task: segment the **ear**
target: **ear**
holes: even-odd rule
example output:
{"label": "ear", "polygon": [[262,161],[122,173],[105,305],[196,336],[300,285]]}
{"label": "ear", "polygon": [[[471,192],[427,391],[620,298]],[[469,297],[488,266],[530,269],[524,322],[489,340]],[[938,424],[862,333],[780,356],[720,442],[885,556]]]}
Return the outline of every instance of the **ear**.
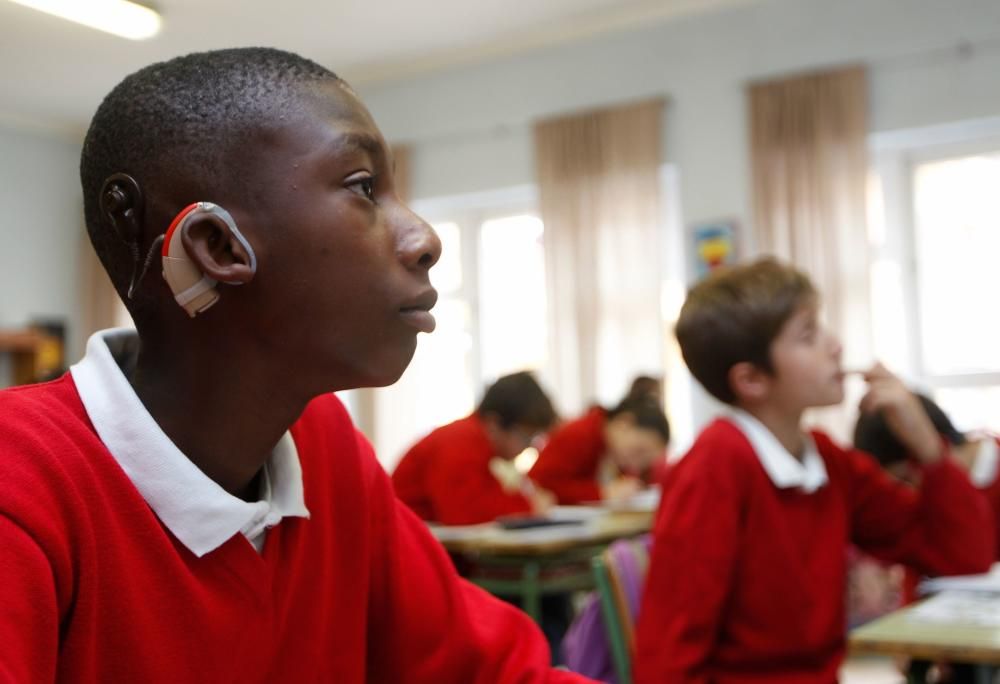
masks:
{"label": "ear", "polygon": [[755,403],[767,398],[773,379],[771,375],[750,362],[739,362],[731,367],[728,374],[729,384],[738,401],[743,402]]}
{"label": "ear", "polygon": [[255,272],[251,265],[251,258],[241,241],[237,239],[228,225],[221,217],[208,213],[201,213],[191,217],[182,228],[181,241],[186,252],[194,264],[205,274],[217,281],[232,284],[246,284],[253,279]]}
{"label": "ear", "polygon": [[107,178],[101,188],[99,198],[99,207],[104,220],[112,226],[116,233],[123,241],[137,249],[141,234],[144,205],[143,193],[137,181],[128,174],[116,173]]}

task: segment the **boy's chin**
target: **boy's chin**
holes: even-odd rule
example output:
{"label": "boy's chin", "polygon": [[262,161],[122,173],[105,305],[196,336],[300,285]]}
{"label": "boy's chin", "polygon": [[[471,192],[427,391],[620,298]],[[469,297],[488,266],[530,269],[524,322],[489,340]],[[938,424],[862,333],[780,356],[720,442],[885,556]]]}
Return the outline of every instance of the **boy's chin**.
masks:
{"label": "boy's chin", "polygon": [[844,400],[845,394],[842,388],[838,391],[829,393],[825,396],[821,397],[817,397],[816,401],[812,404],[810,408],[825,408],[840,405]]}

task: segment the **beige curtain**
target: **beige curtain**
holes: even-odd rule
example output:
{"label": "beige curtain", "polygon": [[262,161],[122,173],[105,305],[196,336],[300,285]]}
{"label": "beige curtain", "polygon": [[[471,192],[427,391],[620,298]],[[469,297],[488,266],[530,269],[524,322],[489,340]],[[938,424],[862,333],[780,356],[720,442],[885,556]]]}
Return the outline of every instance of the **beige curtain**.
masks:
{"label": "beige curtain", "polygon": [[541,121],[535,126],[534,137],[541,214],[544,224],[552,381],[563,408],[574,412],[593,399],[610,403],[621,396],[633,373],[657,371],[663,367],[659,317],[659,228],[661,217],[660,178],[664,102],[657,100]]}
{"label": "beige curtain", "polygon": [[869,269],[866,227],[867,128],[868,92],[866,72],[862,66],[803,75],[752,84],[748,89],[754,209],[754,238],[758,250],[788,260],[809,273],[822,293],[826,319],[844,343],[846,364],[867,363],[870,359]]}

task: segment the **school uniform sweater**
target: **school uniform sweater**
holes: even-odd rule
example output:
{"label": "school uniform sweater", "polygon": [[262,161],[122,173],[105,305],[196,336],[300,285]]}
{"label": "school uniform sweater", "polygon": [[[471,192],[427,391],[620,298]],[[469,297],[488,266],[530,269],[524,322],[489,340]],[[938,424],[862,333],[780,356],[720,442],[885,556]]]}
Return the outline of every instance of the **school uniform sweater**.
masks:
{"label": "school uniform sweater", "polygon": [[607,419],[605,410],[599,407],[593,407],[582,416],[559,427],[552,433],[528,476],[541,487],[554,493],[560,504],[578,504],[584,502],[600,501],[601,497],[598,475],[606,449],[604,430]]}
{"label": "school uniform sweater", "polygon": [[403,457],[392,475],[392,481],[398,497],[423,519],[449,525],[472,524],[491,521],[503,515],[531,512],[531,501],[519,490],[507,491],[490,469],[490,462],[495,455],[482,421],[474,414],[436,429],[413,446]]}
{"label": "school uniform sweater", "polygon": [[1000,437],[988,435],[983,439],[969,477],[989,504],[995,523],[997,553],[1000,561]]}
{"label": "school uniform sweater", "polygon": [[[996,533],[995,546],[998,556],[995,560],[1000,562],[1000,438],[987,434],[982,441],[970,472],[970,479],[990,508]],[[904,575],[902,591],[902,602],[907,605],[918,599],[920,595],[918,590],[923,578],[922,574],[911,567],[907,567]]]}
{"label": "school uniform sweater", "polygon": [[0,391],[0,682],[386,682],[479,682],[569,682],[585,680],[549,669],[549,650],[540,632],[526,616],[458,578],[446,554],[416,517],[395,499],[390,482],[338,400],[330,394],[312,401],[290,431],[298,453],[309,517],[286,517],[268,531],[261,554],[239,533],[200,557],[166,529],[96,433],[69,373],[55,382]]}
{"label": "school uniform sweater", "polygon": [[963,472],[947,460],[925,467],[925,484],[919,492],[891,480],[867,454],[840,449],[821,433],[811,434],[819,459],[815,468],[803,468],[800,486],[776,485],[778,471],[759,458],[744,432],[731,420],[716,420],[699,436],[689,453],[664,476],[662,501],[656,524],[651,564],[638,622],[635,673],[636,684],[828,684],[835,683],[845,648],[846,545],[850,542],[880,558],[910,563],[933,575],[983,572],[993,559],[993,530],[989,512]]}

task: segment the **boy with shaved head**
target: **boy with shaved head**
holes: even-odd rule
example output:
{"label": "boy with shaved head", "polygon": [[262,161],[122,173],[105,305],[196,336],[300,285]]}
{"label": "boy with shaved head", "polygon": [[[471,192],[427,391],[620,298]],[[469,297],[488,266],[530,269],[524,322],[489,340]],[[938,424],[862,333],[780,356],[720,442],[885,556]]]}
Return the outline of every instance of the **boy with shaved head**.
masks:
{"label": "boy with shaved head", "polygon": [[[394,383],[411,360],[418,333],[434,329],[430,272],[441,246],[433,231],[400,201],[393,186],[391,152],[367,110],[347,85],[327,69],[293,54],[267,49],[233,49],[189,55],[142,69],[119,84],[100,105],[84,143],[81,168],[86,220],[93,245],[135,320],[137,331],[103,331],[90,338],[85,358],[57,381],[0,392],[0,681],[245,682],[582,682],[548,667],[549,650],[540,632],[524,615],[460,580],[424,525],[395,499],[390,481],[332,391]],[[175,267],[195,277],[186,283]]]}

